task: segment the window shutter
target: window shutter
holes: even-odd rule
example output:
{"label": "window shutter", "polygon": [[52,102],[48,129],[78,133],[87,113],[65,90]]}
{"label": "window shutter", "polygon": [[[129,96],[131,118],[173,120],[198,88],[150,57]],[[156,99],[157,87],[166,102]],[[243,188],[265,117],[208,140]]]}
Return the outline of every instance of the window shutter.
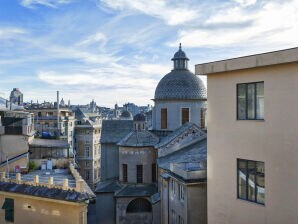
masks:
{"label": "window shutter", "polygon": [[187,122],[189,122],[189,108],[182,108],[182,119],[181,117],[182,120],[181,121],[182,125]]}
{"label": "window shutter", "polygon": [[167,129],[167,108],[162,108],[161,111],[161,129]]}

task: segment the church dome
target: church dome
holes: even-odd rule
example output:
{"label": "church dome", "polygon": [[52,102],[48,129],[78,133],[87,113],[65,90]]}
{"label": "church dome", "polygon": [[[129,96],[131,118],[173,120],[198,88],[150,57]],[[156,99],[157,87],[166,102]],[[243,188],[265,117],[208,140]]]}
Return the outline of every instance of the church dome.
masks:
{"label": "church dome", "polygon": [[181,50],[181,43],[178,51],[177,51],[172,59],[174,62],[174,69],[160,80],[155,91],[155,95],[154,99],[157,100],[207,100],[207,91],[205,86],[202,80],[187,69],[187,63],[188,59],[184,51]]}

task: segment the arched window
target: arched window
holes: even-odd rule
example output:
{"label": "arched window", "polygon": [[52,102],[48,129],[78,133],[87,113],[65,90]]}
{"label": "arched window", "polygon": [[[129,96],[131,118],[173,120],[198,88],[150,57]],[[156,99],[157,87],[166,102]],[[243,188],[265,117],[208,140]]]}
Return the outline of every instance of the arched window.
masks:
{"label": "arched window", "polygon": [[132,213],[147,212],[151,212],[152,210],[151,204],[148,200],[141,198],[137,198],[133,200],[128,204],[126,212],[128,213]]}

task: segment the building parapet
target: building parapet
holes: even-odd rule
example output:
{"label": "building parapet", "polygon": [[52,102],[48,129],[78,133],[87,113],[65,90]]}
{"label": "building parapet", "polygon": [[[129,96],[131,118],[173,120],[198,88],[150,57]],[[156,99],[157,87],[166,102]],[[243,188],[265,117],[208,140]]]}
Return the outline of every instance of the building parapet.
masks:
{"label": "building parapet", "polygon": [[207,176],[207,170],[206,161],[203,161],[199,162],[189,162],[175,163],[171,163],[170,166],[170,171],[175,174],[181,177],[185,180],[201,179],[205,179]]}
{"label": "building parapet", "polygon": [[33,180],[29,180],[25,178],[23,180],[23,176],[21,173],[17,173],[13,175],[8,176],[6,172],[0,172],[0,182],[6,182],[20,184],[29,185],[39,187],[55,188],[56,189],[67,190],[74,191],[82,193],[84,192],[90,194],[90,195],[94,195],[80,175],[78,171],[75,169],[73,164],[69,162],[69,170],[75,182],[75,185],[71,186],[70,186],[68,177],[62,180],[62,184],[55,184],[55,177],[50,175],[49,174],[48,181],[46,182],[41,182],[40,179],[41,175],[34,175]]}

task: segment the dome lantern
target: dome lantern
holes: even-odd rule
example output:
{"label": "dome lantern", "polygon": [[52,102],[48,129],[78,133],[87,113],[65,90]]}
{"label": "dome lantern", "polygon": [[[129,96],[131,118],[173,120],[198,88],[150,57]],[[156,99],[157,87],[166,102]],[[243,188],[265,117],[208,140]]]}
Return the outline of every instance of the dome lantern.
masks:
{"label": "dome lantern", "polygon": [[176,53],[175,53],[173,58],[171,60],[173,61],[174,65],[174,70],[181,69],[188,69],[188,60],[189,60],[186,55],[184,51],[182,51],[181,44],[180,42],[179,49]]}

